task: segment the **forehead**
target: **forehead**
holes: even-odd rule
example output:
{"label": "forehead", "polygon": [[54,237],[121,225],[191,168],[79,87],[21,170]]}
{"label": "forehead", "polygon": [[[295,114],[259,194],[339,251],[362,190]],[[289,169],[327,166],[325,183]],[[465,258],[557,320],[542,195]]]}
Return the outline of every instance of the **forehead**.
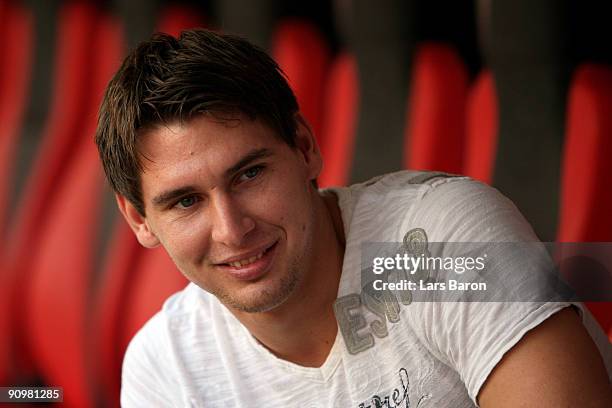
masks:
{"label": "forehead", "polygon": [[263,121],[252,119],[242,114],[237,113],[221,115],[202,114],[183,122],[178,121],[157,125],[142,132],[139,137],[138,148],[145,174],[160,166],[165,166],[179,162],[190,161],[212,160],[221,161],[225,158],[230,159],[243,151],[258,147],[272,147],[285,144],[275,131]]}
{"label": "forehead", "polygon": [[290,147],[283,141],[271,127],[259,120],[254,120],[242,115],[222,119],[208,115],[200,115],[186,122],[174,122],[158,126],[144,131],[141,135],[138,148],[143,169],[140,179],[143,198],[146,207],[152,198],[170,190],[196,186],[203,190],[209,190],[224,184],[230,175],[230,170],[256,150],[265,150],[269,152],[268,157],[284,160],[288,159]]}

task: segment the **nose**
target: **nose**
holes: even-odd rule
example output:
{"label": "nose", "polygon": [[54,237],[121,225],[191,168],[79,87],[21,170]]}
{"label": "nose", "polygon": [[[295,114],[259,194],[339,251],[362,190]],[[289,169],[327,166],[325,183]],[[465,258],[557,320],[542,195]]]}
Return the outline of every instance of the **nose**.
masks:
{"label": "nose", "polygon": [[219,195],[213,200],[214,216],[212,227],[212,240],[230,247],[238,247],[242,246],[248,233],[253,230],[255,226],[255,222],[246,212],[242,207],[240,203],[229,195]]}

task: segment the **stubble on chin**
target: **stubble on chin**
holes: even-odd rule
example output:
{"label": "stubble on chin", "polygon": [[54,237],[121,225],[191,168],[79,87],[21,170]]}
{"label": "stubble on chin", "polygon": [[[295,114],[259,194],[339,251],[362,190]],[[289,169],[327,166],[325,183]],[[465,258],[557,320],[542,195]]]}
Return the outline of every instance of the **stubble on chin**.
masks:
{"label": "stubble on chin", "polygon": [[289,268],[289,272],[277,282],[274,287],[268,287],[253,295],[248,299],[241,299],[228,293],[221,291],[211,293],[217,297],[222,304],[229,308],[240,312],[249,313],[260,313],[267,312],[283,304],[295,290],[301,280],[301,277],[297,267],[294,265]]}
{"label": "stubble on chin", "polygon": [[270,286],[263,288],[260,292],[255,294],[248,299],[242,299],[225,292],[213,293],[226,307],[240,312],[249,313],[262,313],[270,311],[286,302],[292,294],[296,291],[308,272],[309,265],[307,261],[307,256],[312,253],[313,245],[313,235],[309,233],[309,229],[303,226],[302,230],[304,234],[305,246],[302,252],[289,263],[287,273]]}

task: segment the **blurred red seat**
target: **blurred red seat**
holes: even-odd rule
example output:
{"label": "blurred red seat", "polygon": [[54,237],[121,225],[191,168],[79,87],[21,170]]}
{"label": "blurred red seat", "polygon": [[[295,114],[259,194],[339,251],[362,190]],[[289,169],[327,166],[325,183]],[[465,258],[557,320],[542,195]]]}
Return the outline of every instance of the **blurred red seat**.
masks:
{"label": "blurred red seat", "polygon": [[7,225],[5,215],[14,163],[14,155],[25,111],[28,96],[33,47],[33,23],[31,13],[13,2],[1,1],[2,11],[0,15],[0,55],[4,56],[5,60],[11,62],[0,65],[0,190],[0,236],[4,236]]}
{"label": "blurred red seat", "polygon": [[87,140],[86,145],[82,143],[78,153],[58,189],[58,198],[48,209],[48,215],[53,218],[39,231],[41,238],[40,247],[31,265],[28,286],[21,299],[26,306],[26,330],[29,347],[33,354],[38,371],[47,384],[61,384],[64,389],[64,401],[67,406],[82,407],[93,406],[87,369],[85,347],[87,334],[85,328],[88,317],[91,283],[98,216],[101,210],[103,179],[96,152],[91,140]]}
{"label": "blurred red seat", "polygon": [[324,164],[322,172],[318,180],[320,187],[339,186],[348,184],[351,169],[357,118],[358,94],[358,86],[356,62],[353,56],[344,53],[337,56],[332,63],[325,91],[323,123],[320,140],[320,147]]}
{"label": "blurred red seat", "polygon": [[[64,11],[69,18],[84,19],[87,28],[75,24],[71,34],[85,36],[86,45],[96,52],[80,54],[88,59],[79,62],[82,70],[89,74],[86,82],[73,83],[71,86],[85,88],[84,95],[79,92],[81,108],[72,113],[83,115],[79,129],[71,129],[73,138],[65,141],[73,146],[63,158],[64,166],[60,178],[54,180],[54,196],[38,216],[46,222],[41,222],[37,232],[36,250],[27,266],[29,276],[22,291],[21,302],[25,304],[24,329],[25,339],[39,373],[46,384],[61,384],[64,389],[64,404],[68,406],[86,407],[95,405],[86,349],[88,335],[86,323],[89,319],[95,263],[105,183],[93,139],[98,108],[104,88],[119,63],[122,48],[120,27],[108,17],[99,15],[95,9],[77,5]],[[76,41],[70,37],[62,39],[69,42]],[[60,47],[71,47],[60,43]],[[77,46],[85,46],[77,41]]]}
{"label": "blurred red seat", "polygon": [[[558,236],[559,242],[612,242],[612,236],[612,168],[612,67],[593,64],[582,64],[576,70],[569,89],[566,132],[562,169],[560,214]],[[587,302],[588,307],[604,329],[608,331],[612,340],[612,302]]]}
{"label": "blurred red seat", "polygon": [[466,115],[466,143],[464,159],[464,169],[463,174],[484,182],[490,184],[492,183],[497,144],[498,121],[496,93],[493,75],[488,69],[479,74],[468,95]]}
{"label": "blurred red seat", "polygon": [[[0,64],[0,237],[4,240],[8,222],[6,215],[13,173],[15,152],[25,111],[29,88],[30,69],[33,49],[33,20],[30,12],[11,1],[1,0],[0,5],[0,54],[11,63]],[[4,257],[0,255],[0,284],[0,309],[0,384],[7,384],[9,376],[9,351],[11,347],[10,328],[10,286],[8,285]]]}
{"label": "blurred red seat", "polygon": [[205,17],[197,9],[189,7],[185,5],[174,5],[170,4],[162,10],[159,21],[157,26],[157,30],[171,35],[177,38],[183,30],[193,28],[205,26]]}
{"label": "blurred red seat", "polygon": [[79,2],[70,2],[61,7],[58,17],[57,45],[55,58],[53,100],[41,139],[38,155],[28,177],[24,193],[21,197],[4,248],[5,269],[2,284],[6,288],[10,314],[9,331],[13,338],[11,352],[15,365],[13,369],[31,374],[31,360],[24,335],[25,311],[22,298],[31,275],[31,265],[41,241],[40,231],[44,229],[50,218],[47,211],[55,200],[60,182],[65,177],[68,164],[78,144],[76,140],[82,139],[83,126],[88,116],[86,97],[91,91],[89,85],[91,77],[90,67],[94,50],[91,43],[96,12],[91,5]]}
{"label": "blurred red seat", "polygon": [[612,241],[612,217],[609,212],[612,207],[612,125],[612,67],[590,64],[584,64],[576,70],[569,92],[566,134],[562,170],[562,188],[558,237],[559,241]]}
{"label": "blurred red seat", "polygon": [[408,126],[406,127],[404,164],[406,168],[425,170],[436,170],[454,173],[462,173],[465,126],[465,112],[468,78],[467,69],[455,50],[443,44],[433,43],[424,43],[416,49],[412,70],[411,87],[407,109]]}
{"label": "blurred red seat", "polygon": [[[312,24],[296,19],[289,18],[282,21],[272,35],[272,55],[286,75],[299,103],[301,111],[309,122],[318,138],[320,138],[322,126],[322,109],[326,79],[331,59],[330,51],[323,37]],[[319,139],[319,143],[323,142]]]}

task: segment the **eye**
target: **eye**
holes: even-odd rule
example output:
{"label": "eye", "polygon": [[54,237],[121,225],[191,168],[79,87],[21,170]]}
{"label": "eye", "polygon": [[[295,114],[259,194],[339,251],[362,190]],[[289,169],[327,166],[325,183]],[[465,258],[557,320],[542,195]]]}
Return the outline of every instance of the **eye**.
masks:
{"label": "eye", "polygon": [[174,206],[182,209],[186,209],[193,206],[193,205],[197,203],[198,199],[196,196],[188,196],[179,200]]}
{"label": "eye", "polygon": [[263,166],[259,165],[258,166],[254,166],[244,171],[240,177],[239,176],[239,181],[247,181],[253,179],[259,175],[263,169]]}

